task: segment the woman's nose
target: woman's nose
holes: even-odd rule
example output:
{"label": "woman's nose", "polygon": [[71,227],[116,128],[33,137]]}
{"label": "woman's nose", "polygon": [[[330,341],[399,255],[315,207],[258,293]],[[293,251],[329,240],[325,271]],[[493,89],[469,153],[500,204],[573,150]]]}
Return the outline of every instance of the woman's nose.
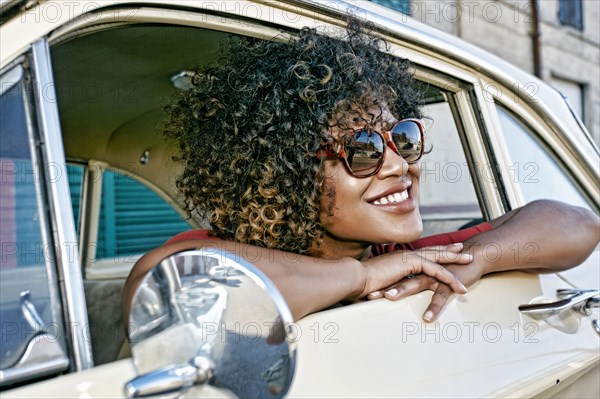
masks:
{"label": "woman's nose", "polygon": [[381,179],[390,176],[403,176],[407,174],[409,170],[409,165],[403,157],[398,154],[388,145],[387,149],[386,147],[385,159],[383,164],[377,175]]}

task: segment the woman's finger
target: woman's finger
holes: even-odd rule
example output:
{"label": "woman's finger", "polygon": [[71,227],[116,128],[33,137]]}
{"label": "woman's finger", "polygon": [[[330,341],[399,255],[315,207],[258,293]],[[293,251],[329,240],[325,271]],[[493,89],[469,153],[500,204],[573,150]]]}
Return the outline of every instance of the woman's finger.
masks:
{"label": "woman's finger", "polygon": [[439,264],[423,259],[424,261],[413,264],[413,268],[417,269],[412,271],[412,274],[416,274],[423,273],[437,280],[450,286],[454,292],[459,293],[466,293],[467,291],[466,287],[449,271],[445,268]]}
{"label": "woman's finger", "polygon": [[383,291],[381,291],[377,290],[379,291],[375,291],[369,294],[368,294],[366,298],[369,300],[378,299],[383,297]]}
{"label": "woman's finger", "polygon": [[437,250],[435,251],[445,250],[454,252],[458,252],[462,251],[463,247],[463,243],[453,243],[455,244],[443,245],[439,245],[423,247],[422,246],[421,250]]}
{"label": "woman's finger", "polygon": [[444,284],[439,284],[432,297],[430,304],[424,313],[422,317],[424,321],[428,322],[432,322],[436,319],[443,308],[452,294],[452,289],[448,285]]}
{"label": "woman's finger", "polygon": [[417,275],[410,279],[405,279],[383,291],[383,295],[390,300],[399,300],[414,294],[427,290],[434,290],[439,283],[425,275],[421,274],[422,275]]}

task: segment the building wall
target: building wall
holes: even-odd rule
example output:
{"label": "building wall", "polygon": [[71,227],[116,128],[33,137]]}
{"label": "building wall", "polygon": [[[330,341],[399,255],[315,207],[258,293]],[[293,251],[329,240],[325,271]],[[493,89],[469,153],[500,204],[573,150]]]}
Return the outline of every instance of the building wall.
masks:
{"label": "building wall", "polygon": [[[583,0],[583,31],[561,24],[558,16],[559,0],[538,0],[540,21],[541,72],[543,80],[560,88],[566,95],[575,96],[580,91],[582,98],[570,98],[571,103],[581,104],[583,120],[596,142],[600,144],[600,29],[597,21],[600,20],[600,0]],[[417,19],[487,50],[533,74],[534,70],[532,33],[533,21],[531,0],[403,0],[408,3],[409,14]],[[378,0],[380,4],[387,0]]]}

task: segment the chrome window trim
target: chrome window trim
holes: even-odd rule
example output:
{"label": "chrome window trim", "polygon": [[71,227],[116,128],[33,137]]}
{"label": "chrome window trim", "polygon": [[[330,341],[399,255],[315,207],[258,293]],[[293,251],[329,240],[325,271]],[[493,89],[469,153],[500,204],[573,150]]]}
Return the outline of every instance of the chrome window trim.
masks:
{"label": "chrome window trim", "polygon": [[[52,232],[56,243],[55,249],[56,259],[62,285],[65,311],[65,325],[69,327],[67,335],[70,339],[73,351],[74,369],[78,371],[93,367],[93,360],[90,342],[86,337],[86,330],[88,323],[83,283],[78,255],[77,240],[68,184],[68,179],[64,177],[67,170],[63,170],[63,177],[54,182],[46,178],[50,213],[53,228]],[[32,63],[34,79],[34,96],[36,103],[40,129],[41,150],[44,162],[65,167],[65,156],[56,102],[43,96],[49,95],[56,100],[56,95],[53,84],[53,77],[47,38],[43,38],[32,44]]]}

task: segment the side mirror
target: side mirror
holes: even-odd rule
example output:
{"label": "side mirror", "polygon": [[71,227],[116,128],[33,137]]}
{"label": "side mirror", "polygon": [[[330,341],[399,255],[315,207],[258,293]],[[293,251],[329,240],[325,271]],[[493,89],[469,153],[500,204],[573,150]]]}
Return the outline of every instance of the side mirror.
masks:
{"label": "side mirror", "polygon": [[238,397],[281,398],[287,393],[293,377],[295,366],[295,347],[291,332],[292,315],[282,296],[274,285],[260,270],[231,253],[192,250],[178,253],[164,259],[146,275],[133,296],[129,321],[129,335],[135,367],[140,375],[125,385],[126,397],[140,397],[173,393],[180,394],[190,389],[208,389],[206,385],[228,390]]}

